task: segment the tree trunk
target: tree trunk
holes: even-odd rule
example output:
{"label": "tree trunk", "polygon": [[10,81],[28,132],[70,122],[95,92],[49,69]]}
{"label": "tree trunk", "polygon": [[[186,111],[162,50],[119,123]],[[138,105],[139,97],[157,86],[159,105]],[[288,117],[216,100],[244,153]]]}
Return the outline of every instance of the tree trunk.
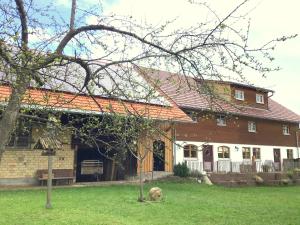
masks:
{"label": "tree trunk", "polygon": [[22,76],[19,80],[17,80],[15,85],[12,89],[12,92],[9,99],[7,106],[4,110],[2,114],[2,117],[0,121],[0,162],[6,145],[9,140],[11,134],[14,129],[19,113],[21,102],[23,98],[27,88],[29,82],[26,78],[25,73],[23,78]]}
{"label": "tree trunk", "polygon": [[115,161],[116,160],[112,159],[112,168],[111,172],[110,181],[113,181],[115,172]]}
{"label": "tree trunk", "polygon": [[144,200],[144,191],[143,187],[144,189],[143,178],[143,159],[140,160],[139,175],[139,184],[140,194],[138,200],[138,201],[143,202],[144,202],[145,198]]}
{"label": "tree trunk", "polygon": [[48,155],[48,172],[47,189],[47,197],[46,206],[44,206],[48,209],[51,209],[52,207],[51,198],[52,200],[52,179],[53,179],[52,175],[53,159],[53,155]]}

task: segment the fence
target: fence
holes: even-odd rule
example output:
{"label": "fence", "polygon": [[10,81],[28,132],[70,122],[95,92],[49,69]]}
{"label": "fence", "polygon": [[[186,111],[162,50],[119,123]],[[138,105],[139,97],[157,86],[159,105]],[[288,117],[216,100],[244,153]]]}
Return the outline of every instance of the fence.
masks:
{"label": "fence", "polygon": [[[238,162],[229,160],[220,160],[213,163],[212,171],[207,168],[211,168],[209,167],[202,162],[197,160],[185,160],[185,162],[190,170],[193,171],[198,171],[202,172],[204,170],[209,171],[207,172],[224,173],[232,172],[235,173],[240,173],[263,172],[268,172],[285,171],[292,170],[296,168],[300,168],[300,161],[284,159],[282,164],[280,163],[275,163],[271,160],[259,161],[252,162],[251,160]],[[205,165],[205,169],[204,168]]]}

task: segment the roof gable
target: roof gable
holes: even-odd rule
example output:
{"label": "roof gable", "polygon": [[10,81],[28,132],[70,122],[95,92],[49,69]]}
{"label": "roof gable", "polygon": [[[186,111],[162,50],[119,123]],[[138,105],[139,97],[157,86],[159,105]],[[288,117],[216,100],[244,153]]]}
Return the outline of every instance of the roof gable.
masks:
{"label": "roof gable", "polygon": [[[223,99],[218,98],[214,98],[210,95],[204,92],[197,91],[200,83],[195,81],[192,77],[187,77],[180,75],[163,71],[153,70],[146,70],[148,79],[152,80],[152,83],[164,93],[166,94],[181,108],[197,110],[205,110],[214,111],[221,112],[219,111],[235,114],[252,117],[274,120],[293,122],[300,122],[300,116],[292,111],[273,100],[269,98],[269,105],[268,109],[262,109],[248,106],[234,105]],[[272,90],[258,88],[257,90],[264,91],[270,91]],[[236,83],[228,82],[231,84],[236,85]],[[251,88],[256,88],[252,86]]]}

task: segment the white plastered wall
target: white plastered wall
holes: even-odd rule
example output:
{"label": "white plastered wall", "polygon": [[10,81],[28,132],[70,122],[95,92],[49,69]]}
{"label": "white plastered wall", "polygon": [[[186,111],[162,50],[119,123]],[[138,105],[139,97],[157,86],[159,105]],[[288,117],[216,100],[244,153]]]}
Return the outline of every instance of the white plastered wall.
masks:
{"label": "white plastered wall", "polygon": [[261,157],[261,161],[269,160],[274,161],[273,150],[275,148],[280,149],[281,157],[281,164],[283,160],[287,158],[287,149],[293,149],[293,158],[300,158],[299,154],[300,149],[295,148],[297,147],[279,146],[256,145],[247,144],[243,144],[221,143],[211,143],[203,142],[183,141],[176,141],[174,152],[175,155],[174,160],[174,164],[182,163],[186,160],[197,160],[201,162],[203,161],[202,156],[202,151],[198,151],[197,158],[184,158],[183,147],[184,145],[191,144],[198,146],[199,149],[201,149],[202,145],[213,145],[213,154],[214,162],[225,159],[218,159],[218,146],[228,146],[230,149],[230,160],[234,162],[243,162],[242,151],[242,147],[250,147],[251,151],[250,159],[253,153],[253,148],[260,148]]}

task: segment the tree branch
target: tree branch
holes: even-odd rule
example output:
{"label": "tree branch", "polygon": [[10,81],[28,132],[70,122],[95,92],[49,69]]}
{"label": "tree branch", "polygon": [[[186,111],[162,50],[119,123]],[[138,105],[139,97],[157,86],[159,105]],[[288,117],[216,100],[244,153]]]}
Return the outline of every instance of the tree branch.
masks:
{"label": "tree branch", "polygon": [[72,0],[71,14],[70,21],[70,30],[74,30],[75,19],[76,7],[76,0]]}
{"label": "tree branch", "polygon": [[132,37],[138,40],[143,43],[147,44],[169,54],[174,55],[175,53],[160,46],[149,41],[148,41],[134,33],[118,29],[112,26],[98,25],[86,25],[88,26],[83,26],[79,28],[74,30],[70,30],[65,36],[59,44],[56,50],[56,54],[61,54],[66,45],[68,44],[70,40],[80,33],[90,31],[100,31],[100,30],[104,31],[108,31],[128,36],[128,37]]}
{"label": "tree branch", "polygon": [[25,50],[27,48],[28,42],[28,32],[27,15],[24,7],[24,3],[23,0],[15,0],[15,4],[16,2],[18,12],[20,19],[22,30],[22,46]]}

